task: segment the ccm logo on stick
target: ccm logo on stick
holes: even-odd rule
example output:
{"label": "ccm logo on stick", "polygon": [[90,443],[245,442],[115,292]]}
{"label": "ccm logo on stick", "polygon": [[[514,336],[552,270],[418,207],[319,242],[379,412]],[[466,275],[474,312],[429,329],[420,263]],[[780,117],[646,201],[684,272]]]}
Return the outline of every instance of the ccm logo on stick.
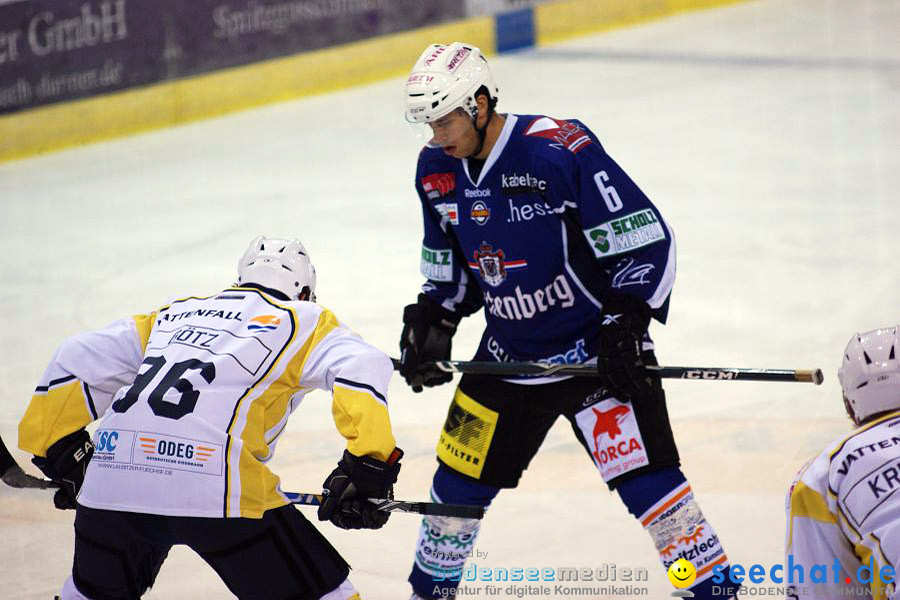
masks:
{"label": "ccm logo on stick", "polygon": [[737,379],[737,373],[732,372],[718,371],[692,370],[684,372],[682,378],[689,379],[720,380],[733,380]]}

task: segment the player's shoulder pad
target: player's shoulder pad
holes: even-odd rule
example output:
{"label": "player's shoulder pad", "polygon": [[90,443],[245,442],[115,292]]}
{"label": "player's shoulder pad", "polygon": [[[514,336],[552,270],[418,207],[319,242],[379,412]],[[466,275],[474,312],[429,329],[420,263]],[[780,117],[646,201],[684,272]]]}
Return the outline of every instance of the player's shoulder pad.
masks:
{"label": "player's shoulder pad", "polygon": [[459,170],[459,160],[446,155],[441,148],[426,148],[421,152],[417,167],[415,184],[429,200],[439,201],[452,193],[456,186],[456,177]]}
{"label": "player's shoulder pad", "polygon": [[289,301],[280,301],[279,303],[283,306],[292,308],[299,313],[304,313],[318,315],[324,312],[330,312],[327,308],[315,302],[300,300],[291,300]]}
{"label": "player's shoulder pad", "polygon": [[830,461],[833,465],[839,457],[842,461],[845,455],[854,453],[859,447],[864,446],[871,442],[871,436],[878,434],[869,433],[871,430],[880,429],[881,425],[892,421],[896,421],[889,426],[897,426],[897,419],[900,419],[900,411],[895,411],[875,419],[850,431],[840,435],[827,445],[823,453],[828,455]]}
{"label": "player's shoulder pad", "polygon": [[444,153],[443,149],[438,147],[432,148],[425,145],[419,153],[417,170],[421,173],[425,173],[437,171],[449,171],[454,169],[460,161]]}
{"label": "player's shoulder pad", "polygon": [[521,123],[521,137],[531,143],[532,147],[542,154],[564,153],[576,156],[589,148],[603,150],[599,141],[590,129],[580,121],[576,119],[560,119],[543,115],[519,115],[518,118]]}

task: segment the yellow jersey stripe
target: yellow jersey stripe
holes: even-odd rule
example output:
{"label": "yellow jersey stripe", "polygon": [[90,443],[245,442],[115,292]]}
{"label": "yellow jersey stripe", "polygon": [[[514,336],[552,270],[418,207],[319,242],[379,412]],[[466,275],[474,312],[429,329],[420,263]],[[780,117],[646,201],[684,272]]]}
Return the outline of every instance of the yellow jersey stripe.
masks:
{"label": "yellow jersey stripe", "polygon": [[158,313],[155,311],[149,314],[139,315],[134,315],[133,318],[140,341],[141,350],[142,354],[146,352],[146,348],[154,322]]}
{"label": "yellow jersey stripe", "polygon": [[871,580],[869,585],[872,592],[872,598],[875,600],[884,600],[887,598],[886,593],[886,584],[881,581],[879,572],[881,567],[878,561],[873,559],[873,553],[872,549],[862,543],[854,545],[854,552],[859,558],[862,565],[868,567],[870,559],[872,559],[873,571]]}
{"label": "yellow jersey stripe", "polygon": [[[258,516],[264,510],[286,504],[286,500],[277,493],[278,478],[272,474],[265,465],[260,465],[259,457],[269,456],[269,449],[264,433],[279,420],[287,409],[291,396],[298,391],[305,364],[311,352],[330,332],[340,326],[337,318],[326,308],[319,316],[314,330],[287,364],[282,374],[265,389],[251,404],[244,428],[240,435],[246,453],[241,456],[239,467],[241,486],[240,513],[242,517]],[[291,316],[297,324],[297,317],[291,309],[280,307],[291,312]],[[296,329],[287,346],[291,347],[296,337]],[[272,412],[268,425],[266,415],[271,408]],[[269,476],[259,476],[260,471]]]}
{"label": "yellow jersey stripe", "polygon": [[793,531],[793,520],[798,517],[807,518],[826,523],[831,523],[837,525],[837,520],[829,509],[825,500],[819,493],[802,482],[798,481],[791,492],[790,503],[791,508],[790,521],[790,530],[788,540],[788,547],[791,547]]}
{"label": "yellow jersey stripe", "polygon": [[72,379],[63,384],[57,385],[44,392],[38,392],[33,395],[25,414],[19,425],[19,447],[37,456],[45,457],[47,449],[59,439],[86,426],[93,420],[88,401],[81,380]]}
{"label": "yellow jersey stripe", "polygon": [[386,406],[368,393],[334,384],[332,412],[338,430],[348,441],[348,451],[357,456],[371,455],[383,461],[387,461],[396,444],[392,434],[388,412]]}
{"label": "yellow jersey stripe", "polygon": [[[230,463],[231,439],[237,417],[240,413],[243,402],[278,366],[287,349],[292,346],[297,336],[299,324],[297,316],[293,310],[275,303],[266,295],[254,289],[240,287],[238,291],[252,292],[256,293],[269,304],[287,313],[290,319],[292,330],[288,340],[279,351],[277,356],[269,367],[253,385],[244,392],[236,404],[229,424],[226,430],[228,437],[225,452],[225,474],[226,479],[224,489],[224,516],[228,518],[230,509],[230,498],[232,483],[230,475],[231,464]],[[251,457],[249,448],[245,446],[238,463],[238,472],[241,478],[241,492],[243,497],[245,492],[243,476],[248,475],[248,480],[255,480],[257,489],[266,487],[272,483],[267,477],[257,478],[251,477],[251,472],[259,469],[259,463]],[[246,444],[249,437],[251,448],[256,437],[255,431],[248,432],[245,424],[245,430],[240,437]],[[263,465],[262,471],[274,477]],[[258,438],[266,445],[261,432]],[[249,419],[245,422],[249,425],[253,421]],[[243,509],[243,501],[239,510]],[[249,410],[254,410],[252,405]]]}

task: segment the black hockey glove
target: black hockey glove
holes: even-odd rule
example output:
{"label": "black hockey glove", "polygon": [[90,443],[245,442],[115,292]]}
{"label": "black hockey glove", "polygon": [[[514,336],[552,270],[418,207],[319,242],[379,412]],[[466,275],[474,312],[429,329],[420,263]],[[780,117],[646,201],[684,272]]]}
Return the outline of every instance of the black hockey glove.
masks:
{"label": "black hockey glove", "polygon": [[18,465],[14,465],[6,470],[0,477],[5,484],[14,488],[30,488],[45,489],[49,487],[59,487],[48,480],[33,476],[24,472]]}
{"label": "black hockey glove", "polygon": [[323,500],[318,510],[318,517],[320,521],[330,520],[334,525],[343,529],[378,529],[385,525],[389,517],[388,512],[378,510],[367,498],[393,499],[393,485],[396,481],[401,465],[399,461],[403,454],[402,450],[395,448],[388,461],[384,462],[369,456],[358,457],[346,450],[336,469],[330,474],[323,484]]}
{"label": "black hockey glove", "polygon": [[431,387],[452,381],[452,374],[433,368],[424,367],[424,363],[450,359],[451,351],[451,341],[461,317],[457,314],[443,308],[421,293],[417,303],[405,306],[403,319],[404,327],[401,335],[400,346],[401,354],[399,371],[415,392],[421,392],[423,387]]}
{"label": "black hockey glove", "polygon": [[1,438],[0,441],[0,480],[7,485],[14,488],[35,488],[44,489],[51,486],[49,481],[26,474],[19,466],[16,461],[9,452]]}
{"label": "black hockey glove", "polygon": [[87,432],[81,429],[62,438],[49,447],[46,458],[40,457],[35,457],[31,460],[44,474],[61,488],[54,494],[54,504],[57,509],[76,509],[76,498],[83,482],[88,463],[94,452],[94,446]]}
{"label": "black hockey glove", "polygon": [[628,401],[633,397],[648,393],[652,387],[652,377],[643,361],[641,344],[650,322],[651,309],[645,302],[635,297],[623,294],[612,294],[603,304],[599,334],[600,342],[598,353],[598,372],[608,389],[621,401]]}

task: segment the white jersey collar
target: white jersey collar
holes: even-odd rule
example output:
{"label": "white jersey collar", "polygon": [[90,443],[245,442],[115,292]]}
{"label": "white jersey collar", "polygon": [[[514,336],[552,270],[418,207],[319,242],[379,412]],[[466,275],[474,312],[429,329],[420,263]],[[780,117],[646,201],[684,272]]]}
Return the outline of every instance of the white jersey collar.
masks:
{"label": "white jersey collar", "polygon": [[486,160],[484,165],[479,174],[478,181],[474,182],[470,174],[469,169],[468,159],[462,159],[464,170],[468,179],[474,186],[478,187],[484,179],[486,174],[497,160],[507,144],[517,120],[517,116],[508,112],[505,116],[505,122],[500,134]]}

